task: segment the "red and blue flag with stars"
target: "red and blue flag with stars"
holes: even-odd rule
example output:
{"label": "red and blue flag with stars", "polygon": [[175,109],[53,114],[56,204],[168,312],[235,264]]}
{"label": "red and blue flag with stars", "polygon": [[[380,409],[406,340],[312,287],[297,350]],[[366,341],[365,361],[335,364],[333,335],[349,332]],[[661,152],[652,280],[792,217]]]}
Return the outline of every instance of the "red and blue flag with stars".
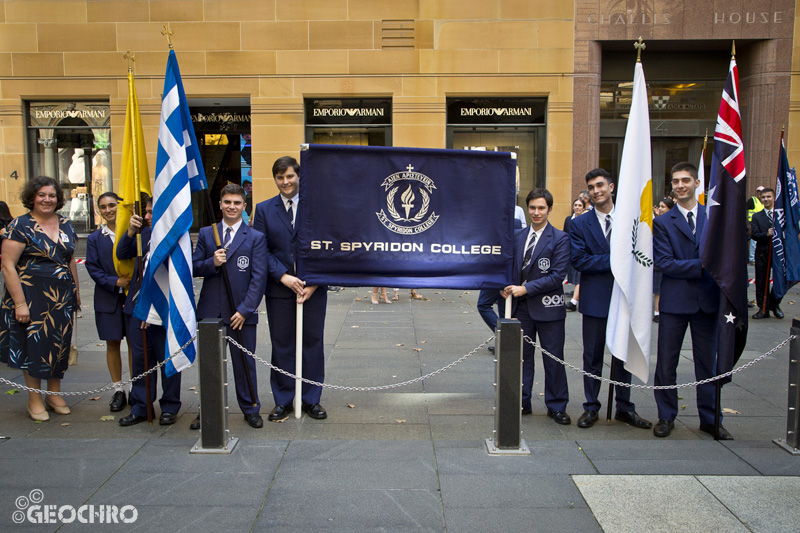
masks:
{"label": "red and blue flag with stars", "polygon": [[717,375],[730,371],[739,359],[745,347],[748,323],[747,306],[747,262],[749,250],[747,233],[746,184],[746,173],[742,132],[738,71],[735,59],[731,58],[728,76],[723,90],[715,132],[708,197],[706,205],[708,220],[701,238],[701,259],[703,266],[720,288],[720,300],[718,324],[718,346]]}

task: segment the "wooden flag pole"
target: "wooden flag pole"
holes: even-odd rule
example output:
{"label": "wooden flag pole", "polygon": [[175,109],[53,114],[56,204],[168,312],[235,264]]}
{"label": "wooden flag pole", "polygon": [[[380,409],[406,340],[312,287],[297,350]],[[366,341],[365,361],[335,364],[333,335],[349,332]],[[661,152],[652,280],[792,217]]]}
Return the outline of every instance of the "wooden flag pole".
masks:
{"label": "wooden flag pole", "polygon": [[[763,298],[760,309],[765,316],[768,311],[767,304],[769,299],[770,285],[770,280],[772,261],[773,241],[771,237],[769,242],[769,246],[767,260],[768,258]],[[776,180],[780,180],[778,174],[780,170],[780,157],[778,163],[778,168],[776,171]],[[780,142],[783,143],[784,131],[782,127]],[[774,219],[773,221],[773,229],[774,227]],[[777,189],[777,182],[776,184],[776,191]],[[774,205],[773,207],[773,214],[774,212]]]}
{"label": "wooden flag pole", "polygon": [[[138,153],[139,147],[137,143],[137,126],[135,113],[131,112],[131,130],[134,188],[136,195],[134,202],[134,213],[138,216],[142,218],[140,183],[139,178]],[[137,277],[140,291],[142,285],[144,264],[143,259],[143,248],[142,247],[141,229],[136,233],[137,255],[136,261],[137,265]],[[145,378],[146,409],[148,424],[152,426],[154,417],[152,402],[151,380],[149,375]],[[143,352],[143,362],[145,371],[150,371],[147,337],[147,329],[141,328]],[[133,89],[132,67],[128,66],[128,71],[129,75],[128,80],[129,98],[132,98],[134,87]],[[131,61],[135,61],[133,54],[125,58]]]}

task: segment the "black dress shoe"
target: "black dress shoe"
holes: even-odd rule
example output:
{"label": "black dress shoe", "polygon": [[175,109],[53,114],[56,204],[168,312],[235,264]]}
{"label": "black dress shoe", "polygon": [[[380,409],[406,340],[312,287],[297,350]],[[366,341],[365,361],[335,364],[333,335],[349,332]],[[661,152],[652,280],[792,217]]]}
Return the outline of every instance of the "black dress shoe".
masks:
{"label": "black dress shoe", "polygon": [[765,312],[767,313],[762,313],[759,309],[759,311],[753,315],[752,314],[752,318],[757,320],[760,319],[769,318],[769,311]]}
{"label": "black dress shoe", "polygon": [[571,418],[566,412],[562,411],[553,411],[548,409],[547,413],[548,417],[553,418],[556,423],[562,425],[571,425]]}
{"label": "black dress shoe", "polygon": [[623,422],[628,424],[635,428],[648,429],[653,427],[652,423],[640,417],[635,411],[627,412],[621,412],[617,411],[615,414],[615,420]]}
{"label": "black dress shoe", "polygon": [[189,429],[192,430],[199,430],[201,426],[200,417],[201,416],[197,415],[190,424]]}
{"label": "black dress shoe", "polygon": [[659,437],[668,437],[674,428],[674,421],[657,420],[658,421],[653,429],[654,436]]}
{"label": "black dress shoe", "polygon": [[251,427],[259,429],[263,427],[263,419],[259,413],[254,413],[250,414],[244,414],[244,418]]}
{"label": "black dress shoe", "polygon": [[565,307],[568,312],[572,312],[577,311],[577,306],[570,301],[568,301],[565,305]]}
{"label": "black dress shoe", "polygon": [[776,318],[781,319],[783,319],[785,315],[782,311],[779,306],[775,306],[772,310],[772,312]]}
{"label": "black dress shoe", "polygon": [[[734,440],[734,437],[720,424],[719,431],[719,440]],[[715,428],[714,424],[700,424],[699,428],[700,430],[713,436],[715,435]]]}
{"label": "black dress shoe", "polygon": [[530,407],[526,407],[528,408],[523,407],[522,410],[521,414],[524,415],[528,415],[532,414],[532,408]]}
{"label": "black dress shoe", "polygon": [[276,405],[275,407],[268,416],[269,421],[279,422],[288,419],[289,414],[293,412],[293,405]]}
{"label": "black dress shoe", "polygon": [[655,323],[659,323],[659,315],[654,315],[652,321]]}
{"label": "black dress shoe", "polygon": [[172,413],[162,413],[159,418],[159,425],[170,425],[174,424],[177,420],[177,415]]}
{"label": "black dress shoe", "polygon": [[308,414],[311,418],[319,420],[327,418],[327,413],[321,405],[317,403],[312,405],[308,404],[303,404],[302,411]]}
{"label": "black dress shoe", "polygon": [[114,394],[109,404],[111,412],[117,412],[122,411],[127,404],[126,396],[124,392],[118,391],[114,393]]}
{"label": "black dress shoe", "polygon": [[598,412],[593,410],[585,410],[583,414],[578,418],[577,426],[581,428],[589,428],[593,426],[597,422],[598,418]]}
{"label": "black dress shoe", "polygon": [[139,416],[134,414],[130,414],[123,418],[118,421],[119,425],[125,427],[135,425],[147,421],[147,416]]}
{"label": "black dress shoe", "polygon": [[489,347],[488,345],[488,351],[491,353],[495,353],[495,346],[490,345]]}

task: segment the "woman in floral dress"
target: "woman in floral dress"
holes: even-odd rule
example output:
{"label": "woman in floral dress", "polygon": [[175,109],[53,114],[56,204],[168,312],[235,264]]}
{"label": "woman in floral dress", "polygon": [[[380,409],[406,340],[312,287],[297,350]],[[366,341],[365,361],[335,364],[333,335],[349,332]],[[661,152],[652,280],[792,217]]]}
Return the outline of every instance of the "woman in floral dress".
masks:
{"label": "woman in floral dress", "polygon": [[[27,387],[41,389],[42,380],[47,380],[47,391],[59,392],[63,376],[68,364],[73,315],[80,306],[80,298],[77,286],[77,270],[73,257],[77,237],[67,218],[56,214],[64,205],[63,192],[56,181],[48,177],[37,177],[28,182],[22,191],[21,202],[30,212],[13,220],[8,226],[2,242],[2,269],[6,284],[6,292],[0,308],[0,362],[6,362],[10,367],[22,369]],[[69,414],[70,410],[62,396],[47,395],[44,404],[39,393],[29,392],[27,411],[33,420],[40,421],[49,420],[46,406],[58,414]]]}

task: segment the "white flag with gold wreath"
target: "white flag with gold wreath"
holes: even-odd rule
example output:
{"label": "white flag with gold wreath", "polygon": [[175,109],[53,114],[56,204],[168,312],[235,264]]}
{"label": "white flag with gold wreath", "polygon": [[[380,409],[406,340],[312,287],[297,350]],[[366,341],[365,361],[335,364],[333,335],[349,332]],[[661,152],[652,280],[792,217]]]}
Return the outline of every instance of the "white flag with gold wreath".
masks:
{"label": "white flag with gold wreath", "polygon": [[645,77],[641,63],[636,62],[632,98],[622,157],[610,247],[610,257],[611,269],[615,279],[612,294],[607,325],[607,345],[613,356],[625,362],[625,368],[644,382],[648,382],[652,319],[653,257],[652,218],[652,177],[649,116]]}

